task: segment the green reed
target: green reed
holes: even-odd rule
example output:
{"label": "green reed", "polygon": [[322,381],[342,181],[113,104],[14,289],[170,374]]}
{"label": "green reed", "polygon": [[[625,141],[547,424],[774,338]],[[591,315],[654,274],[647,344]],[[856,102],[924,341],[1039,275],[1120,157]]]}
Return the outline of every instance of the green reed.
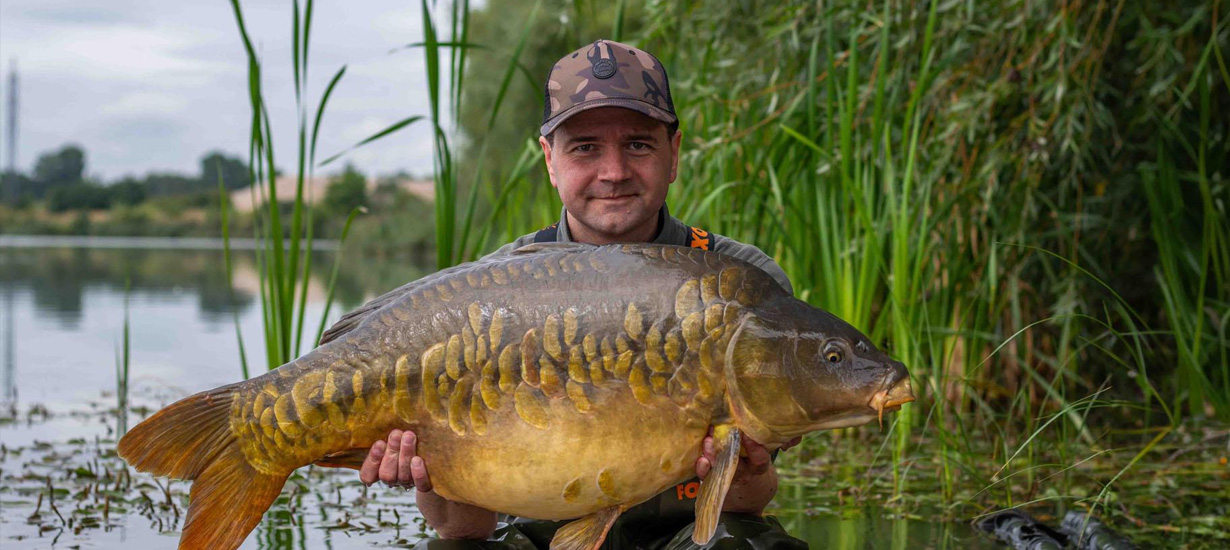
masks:
{"label": "green reed", "polygon": [[[474,228],[480,225],[478,206],[485,187],[479,179],[486,174],[483,168],[490,141],[485,137],[497,121],[507,93],[517,73],[521,56],[539,13],[543,1],[536,1],[529,10],[518,41],[506,61],[494,101],[485,107],[488,132],[476,137],[479,143],[470,158],[463,159],[456,154],[458,117],[464,107],[466,66],[469,50],[481,48],[488,56],[504,50],[495,46],[470,43],[470,9],[468,0],[458,0],[448,4],[449,38],[442,41],[433,12],[437,5],[436,1],[421,0],[424,39],[412,46],[422,47],[426,60],[426,73],[429,96],[430,121],[434,138],[433,154],[434,206],[436,229],[435,235],[437,268],[441,269],[476,258],[484,249],[491,224],[481,223],[483,230],[472,236]],[[505,178],[507,190],[531,165],[519,161]],[[509,197],[505,191],[497,197],[487,195],[488,205],[496,208]],[[465,170],[473,174],[473,181],[464,188],[460,185]],[[441,52],[448,49],[448,64],[440,67]],[[458,197],[464,193],[466,197],[464,209],[459,212]]]}
{"label": "green reed", "polygon": [[117,423],[117,437],[126,433],[128,425],[130,365],[131,361],[129,304],[131,285],[130,280],[125,283],[124,302],[124,314],[121,341],[116,354],[116,393],[117,405],[116,409]]}
{"label": "green reed", "polygon": [[[1230,232],[1230,220],[1227,216],[1225,201],[1216,199],[1209,155],[1226,154],[1214,148],[1210,135],[1213,113],[1211,98],[1214,89],[1220,86],[1230,87],[1230,79],[1215,35],[1209,39],[1184,91],[1194,91],[1198,112],[1195,140],[1173,122],[1174,116],[1168,113],[1156,113],[1162,123],[1164,138],[1157,141],[1156,165],[1142,174],[1143,186],[1152,218],[1151,231],[1158,253],[1158,264],[1154,270],[1162,296],[1177,356],[1179,384],[1187,389],[1188,406],[1193,414],[1202,414],[1206,402],[1221,418],[1230,420],[1230,355],[1226,329],[1230,316]],[[1172,155],[1183,155],[1194,170],[1185,171]],[[1174,408],[1179,410],[1181,398],[1176,395]]]}
{"label": "green reed", "polygon": [[[289,220],[283,220],[282,206],[275,183],[277,172],[275,161],[272,126],[262,89],[262,66],[248,33],[239,0],[232,0],[231,5],[247,57],[249,102],[252,110],[249,146],[252,203],[259,206],[254,212],[255,237],[259,244],[256,251],[256,262],[260,280],[260,294],[267,369],[273,369],[291,361],[301,353],[308,298],[307,293],[313,254],[313,208],[304,195],[304,182],[311,178],[316,167],[317,144],[323,118],[329,99],[345,73],[344,65],[334,74],[317,104],[311,119],[307,94],[310,41],[314,1],[308,0],[302,5],[296,0],[292,4],[292,53],[296,114],[296,179]],[[232,267],[227,222],[227,205],[224,192],[222,202],[224,242],[229,284]],[[410,124],[413,120],[399,122],[356,145],[361,146]],[[334,269],[327,291],[330,303],[337,270],[342,256],[340,249],[334,260]],[[344,225],[340,240],[344,242],[356,213],[351,211]],[[318,339],[324,328],[323,320],[312,342]],[[248,377],[246,358],[242,358],[243,374]],[[242,335],[239,335],[240,354],[244,356]],[[327,318],[331,304],[327,302],[323,317]]]}

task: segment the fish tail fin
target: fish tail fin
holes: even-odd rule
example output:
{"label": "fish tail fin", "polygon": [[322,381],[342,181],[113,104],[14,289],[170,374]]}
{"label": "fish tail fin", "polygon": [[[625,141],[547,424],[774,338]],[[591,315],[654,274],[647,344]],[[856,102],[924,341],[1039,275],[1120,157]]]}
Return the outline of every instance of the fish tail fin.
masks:
{"label": "fish tail fin", "polygon": [[233,550],[240,545],[278,495],[293,468],[288,467],[284,473],[271,474],[258,471],[248,462],[230,425],[231,412],[238,394],[235,384],[187,397],[163,409],[130,430],[117,444],[118,454],[139,471],[193,481],[189,507],[179,545],[180,550]]}
{"label": "fish tail fin", "polygon": [[232,446],[228,453],[212,463],[192,484],[189,506],[179,545],[179,550],[233,550],[239,547],[248,535],[260,522],[264,513],[279,495],[290,473],[279,475],[262,474],[250,466],[237,447]]}
{"label": "fish tail fin", "polygon": [[230,413],[238,392],[237,383],[185,398],[164,408],[131,429],[118,442],[117,449],[118,455],[139,471],[178,479],[195,480],[211,464],[236,442],[230,426]]}

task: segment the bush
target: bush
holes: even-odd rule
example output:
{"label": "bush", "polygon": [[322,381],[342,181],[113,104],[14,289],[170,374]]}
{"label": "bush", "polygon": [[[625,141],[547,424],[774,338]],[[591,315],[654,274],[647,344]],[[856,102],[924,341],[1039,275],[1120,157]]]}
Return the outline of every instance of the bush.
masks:
{"label": "bush", "polygon": [[144,202],[147,196],[147,192],[145,186],[133,179],[129,178],[121,181],[111,186],[110,190],[112,201],[114,204],[133,206]]}
{"label": "bush", "polygon": [[111,196],[108,189],[96,184],[88,183],[78,183],[52,189],[47,196],[47,209],[52,212],[62,212],[70,210],[81,210],[102,209],[109,208],[111,201]]}
{"label": "bush", "polygon": [[347,164],[343,172],[331,180],[326,190],[324,205],[328,212],[343,219],[354,209],[368,205],[368,198],[366,192],[366,177],[351,165]]}

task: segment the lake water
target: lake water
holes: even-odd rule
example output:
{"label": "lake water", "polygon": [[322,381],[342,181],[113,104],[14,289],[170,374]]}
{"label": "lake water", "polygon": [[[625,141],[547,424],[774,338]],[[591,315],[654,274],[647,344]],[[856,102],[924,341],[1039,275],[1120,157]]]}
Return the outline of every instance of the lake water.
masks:
{"label": "lake water", "polygon": [[[114,424],[105,410],[115,405],[116,359],[122,336],[126,300],[131,338],[130,386],[134,404],[156,408],[183,396],[242,379],[235,319],[246,342],[250,366],[260,369],[260,310],[251,252],[238,252],[234,293],[228,290],[221,252],[202,242],[187,250],[174,248],[176,243],[148,241],[133,249],[118,243],[25,240],[18,245],[0,240],[0,412],[0,547],[8,550],[43,548],[107,548],[158,549],[174,547],[187,483],[158,481],[138,474],[127,480],[113,451]],[[422,537],[422,522],[414,510],[412,493],[379,488],[365,489],[351,470],[302,470],[254,534],[243,544],[245,549],[327,549],[409,547]],[[875,510],[819,515],[792,507],[784,488],[779,516],[792,534],[808,541],[813,549],[1000,548],[965,525],[885,518]],[[421,267],[393,263],[348,260],[339,279],[337,303],[329,314],[330,322],[368,298],[427,272]],[[306,333],[309,340],[325,310],[319,279],[313,282]],[[333,257],[324,253],[315,260],[321,274],[327,273]],[[49,484],[54,487],[47,502],[41,498]]]}

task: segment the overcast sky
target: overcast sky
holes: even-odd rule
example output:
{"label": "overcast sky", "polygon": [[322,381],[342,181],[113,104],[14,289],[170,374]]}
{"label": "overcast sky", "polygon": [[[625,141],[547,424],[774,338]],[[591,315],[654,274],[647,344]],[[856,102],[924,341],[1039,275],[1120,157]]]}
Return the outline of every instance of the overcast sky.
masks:
{"label": "overcast sky", "polygon": [[[8,72],[16,59],[20,80],[18,169],[30,172],[38,155],[70,142],[81,145],[87,152],[87,174],[107,180],[154,171],[199,172],[199,158],[215,148],[246,159],[250,110],[246,93],[246,61],[229,0],[192,2],[155,0],[0,0],[0,62],[4,75],[2,112],[7,120]],[[421,49],[388,51],[422,39],[419,2],[408,0],[316,1],[312,33],[309,95],[313,111],[331,75],[344,64],[349,68],[329,103],[317,156],[323,159],[404,117],[428,113]],[[248,31],[263,58],[266,101],[271,105],[278,167],[293,171],[295,128],[291,44],[291,2],[287,0],[242,0]],[[412,127],[349,155],[363,171],[383,175],[402,169],[421,174],[431,172],[431,141],[425,126]],[[7,142],[0,149],[5,168],[9,164]]]}

